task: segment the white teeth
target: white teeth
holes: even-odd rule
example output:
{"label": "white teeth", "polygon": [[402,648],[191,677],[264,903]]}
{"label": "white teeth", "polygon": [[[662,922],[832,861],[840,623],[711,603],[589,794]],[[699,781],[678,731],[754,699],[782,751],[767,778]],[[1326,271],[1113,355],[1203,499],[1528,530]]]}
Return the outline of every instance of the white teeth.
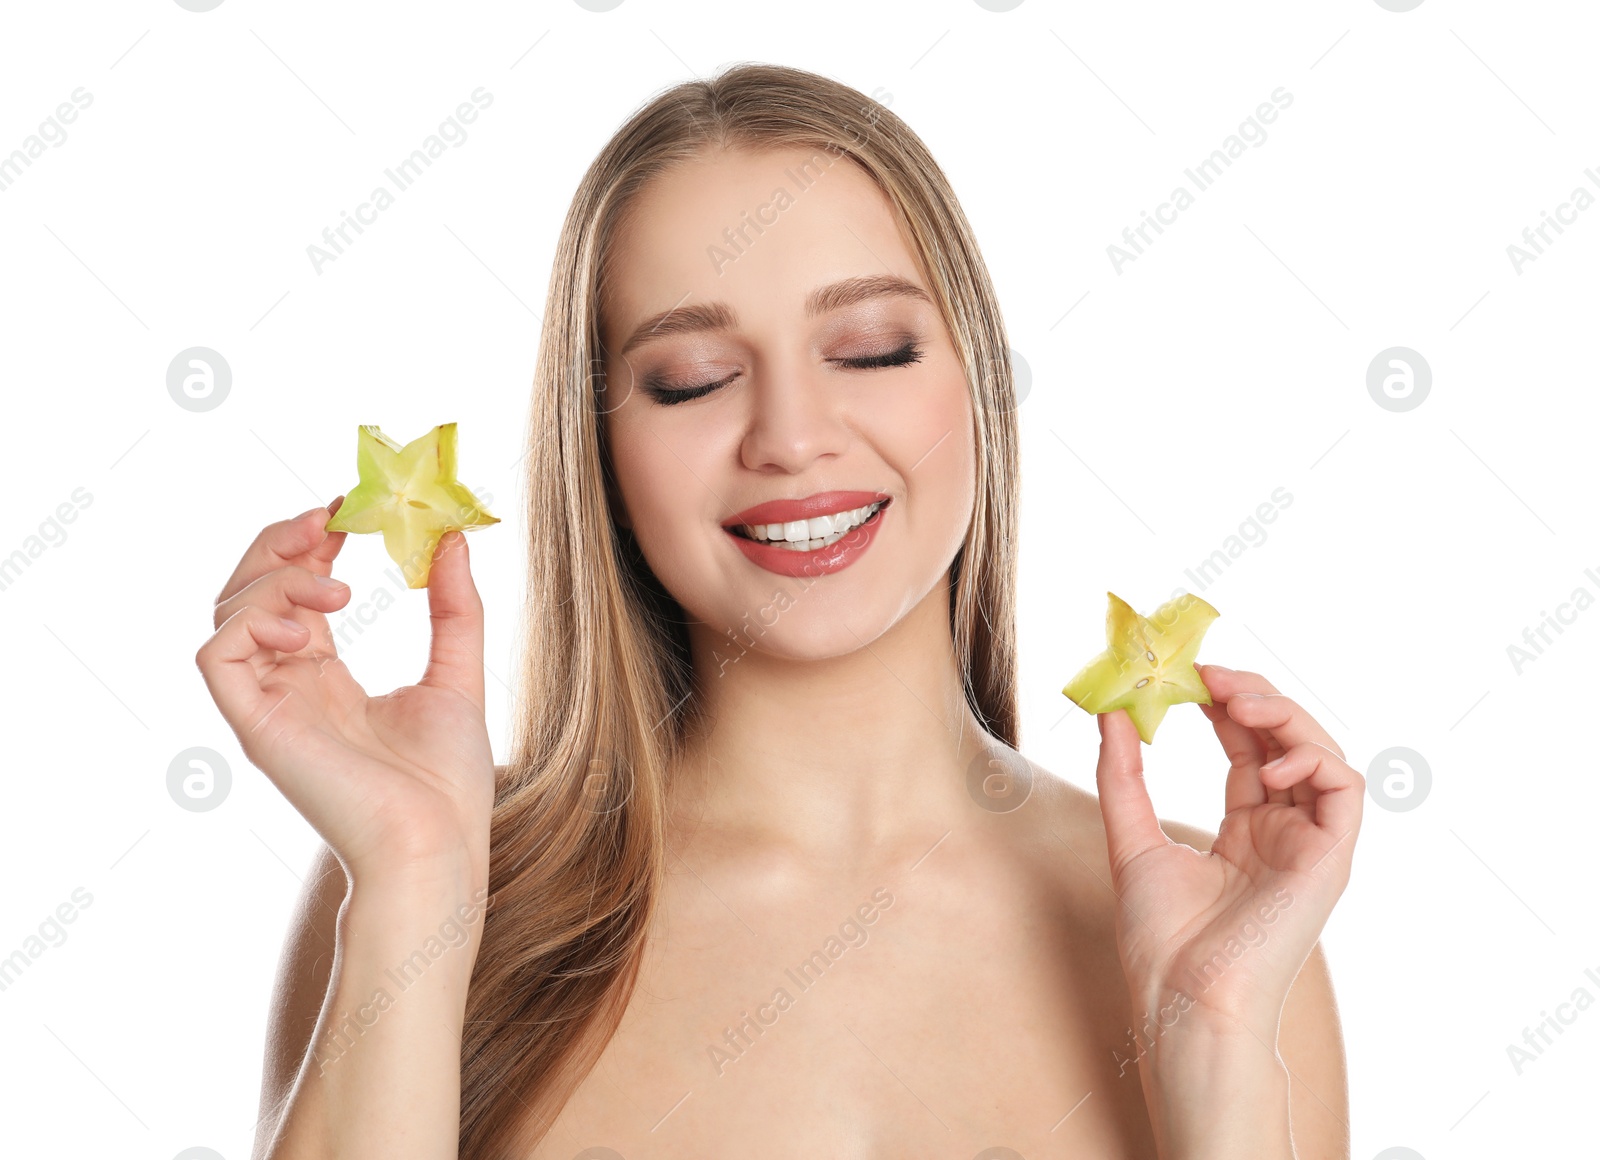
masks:
{"label": "white teeth", "polygon": [[761,525],[745,525],[741,528],[748,538],[795,550],[816,550],[834,543],[849,531],[865,522],[883,503],[877,502],[858,508],[803,520]]}

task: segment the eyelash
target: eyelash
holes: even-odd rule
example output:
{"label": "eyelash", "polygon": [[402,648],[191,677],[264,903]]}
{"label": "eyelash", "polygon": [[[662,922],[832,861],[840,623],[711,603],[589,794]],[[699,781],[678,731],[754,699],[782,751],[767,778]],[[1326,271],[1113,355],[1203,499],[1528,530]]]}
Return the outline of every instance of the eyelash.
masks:
{"label": "eyelash", "polygon": [[[909,342],[893,352],[857,358],[830,360],[852,369],[875,369],[905,366],[921,361],[924,354],[923,348],[914,342]],[[736,375],[720,382],[690,387],[674,387],[654,378],[648,378],[642,388],[660,404],[673,405],[701,397],[733,381]]]}

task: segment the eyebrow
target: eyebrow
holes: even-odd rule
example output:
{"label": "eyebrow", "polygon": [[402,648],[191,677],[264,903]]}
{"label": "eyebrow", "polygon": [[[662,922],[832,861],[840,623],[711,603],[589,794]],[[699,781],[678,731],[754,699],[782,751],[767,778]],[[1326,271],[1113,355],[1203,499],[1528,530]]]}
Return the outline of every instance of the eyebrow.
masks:
{"label": "eyebrow", "polygon": [[[806,298],[805,313],[807,318],[814,318],[837,309],[880,297],[906,297],[932,304],[930,294],[914,283],[897,275],[876,275],[850,278],[815,289]],[[675,307],[648,318],[637,327],[618,353],[620,358],[646,341],[667,335],[734,329],[738,326],[736,313],[723,302],[712,302],[707,304]]]}

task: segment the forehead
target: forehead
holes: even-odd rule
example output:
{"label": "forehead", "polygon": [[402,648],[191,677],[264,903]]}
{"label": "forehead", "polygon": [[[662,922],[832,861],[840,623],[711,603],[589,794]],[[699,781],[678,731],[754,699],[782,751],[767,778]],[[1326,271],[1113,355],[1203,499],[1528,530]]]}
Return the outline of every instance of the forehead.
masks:
{"label": "forehead", "polygon": [[613,240],[601,324],[607,350],[614,355],[641,321],[673,308],[717,301],[728,303],[745,326],[803,317],[808,294],[816,287],[854,276],[895,275],[925,286],[918,264],[906,243],[887,198],[868,175],[847,157],[818,148],[787,147],[763,151],[711,149],[659,176],[640,191]]}

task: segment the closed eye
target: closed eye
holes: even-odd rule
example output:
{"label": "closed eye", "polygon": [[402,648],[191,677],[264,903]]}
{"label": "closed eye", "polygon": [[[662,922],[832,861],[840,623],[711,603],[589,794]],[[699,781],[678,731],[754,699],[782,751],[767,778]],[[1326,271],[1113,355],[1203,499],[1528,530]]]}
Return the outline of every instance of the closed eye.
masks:
{"label": "closed eye", "polygon": [[832,360],[844,366],[859,369],[910,365],[921,360],[924,354],[923,349],[911,341],[898,350],[888,353],[857,358]]}
{"label": "closed eye", "polygon": [[664,405],[673,405],[701,397],[733,381],[738,376],[736,374],[724,380],[699,386],[674,386],[653,377],[647,378],[642,385],[644,391],[657,402]]}
{"label": "closed eye", "polygon": [[[643,385],[644,391],[662,405],[672,405],[698,398],[732,382],[738,377],[737,373],[728,378],[714,383],[690,386],[678,386],[653,377],[647,378]],[[925,350],[914,342],[908,342],[897,350],[869,356],[828,360],[849,369],[875,369],[906,366],[922,360]]]}

